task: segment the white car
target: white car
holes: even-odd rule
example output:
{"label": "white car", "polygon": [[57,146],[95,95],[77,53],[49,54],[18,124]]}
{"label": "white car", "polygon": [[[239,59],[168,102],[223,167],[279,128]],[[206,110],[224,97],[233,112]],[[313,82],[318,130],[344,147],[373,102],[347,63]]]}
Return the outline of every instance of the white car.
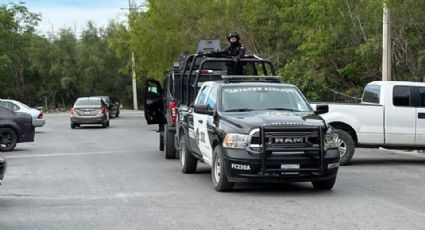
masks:
{"label": "white car", "polygon": [[18,101],[9,99],[0,99],[0,105],[9,109],[16,112],[21,112],[30,114],[32,117],[32,122],[34,127],[40,127],[44,126],[46,121],[45,120],[41,111],[30,107]]}

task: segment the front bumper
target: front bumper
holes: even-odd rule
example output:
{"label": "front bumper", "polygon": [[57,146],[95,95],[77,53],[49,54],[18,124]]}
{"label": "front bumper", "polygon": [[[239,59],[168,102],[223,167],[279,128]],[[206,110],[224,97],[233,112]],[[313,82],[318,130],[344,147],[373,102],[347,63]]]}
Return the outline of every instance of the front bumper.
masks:
{"label": "front bumper", "polygon": [[32,142],[34,141],[35,133],[35,127],[31,124],[33,123],[27,123],[26,125],[25,123],[24,129],[22,131],[20,137],[19,135],[18,143],[27,142]]}
{"label": "front bumper", "polygon": [[294,182],[317,181],[330,179],[336,177],[339,165],[339,153],[337,149],[327,150],[324,155],[323,164],[324,167],[320,167],[321,162],[317,154],[309,153],[300,154],[288,153],[270,154],[265,162],[265,166],[266,170],[262,170],[262,162],[260,156],[249,155],[246,150],[230,149],[224,149],[223,154],[224,168],[230,182]]}

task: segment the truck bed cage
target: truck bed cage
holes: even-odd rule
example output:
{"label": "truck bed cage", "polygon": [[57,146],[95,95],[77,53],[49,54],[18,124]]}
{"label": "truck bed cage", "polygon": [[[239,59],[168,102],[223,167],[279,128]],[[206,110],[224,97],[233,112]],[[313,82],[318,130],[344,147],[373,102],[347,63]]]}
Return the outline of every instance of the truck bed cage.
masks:
{"label": "truck bed cage", "polygon": [[[219,53],[199,54],[192,54],[187,56],[185,60],[183,68],[181,85],[182,90],[184,88],[184,77],[188,76],[186,81],[187,89],[187,98],[186,105],[190,105],[191,85],[191,76],[195,70],[195,66],[196,60],[202,58],[206,58],[201,61],[197,70],[202,70],[206,63],[216,63],[220,62],[225,63],[234,62],[234,59],[232,58],[223,57],[223,53]],[[243,63],[260,63],[264,73],[268,75],[266,66],[267,64],[270,68],[271,75],[276,75],[274,67],[271,61],[261,58],[256,55],[245,55],[243,59],[242,57],[239,61]],[[196,95],[197,88],[201,71],[197,71],[195,80],[194,85],[194,95]],[[259,79],[260,81],[264,81],[263,77],[257,76],[251,76],[247,75],[245,82],[248,78],[255,79]],[[184,99],[183,98],[183,90],[180,91],[180,98]],[[190,66],[188,74],[186,74],[189,62],[190,62]],[[234,81],[235,83],[238,75],[235,75]],[[269,75],[267,78],[270,83],[270,76]],[[239,75],[239,81],[242,79]]]}

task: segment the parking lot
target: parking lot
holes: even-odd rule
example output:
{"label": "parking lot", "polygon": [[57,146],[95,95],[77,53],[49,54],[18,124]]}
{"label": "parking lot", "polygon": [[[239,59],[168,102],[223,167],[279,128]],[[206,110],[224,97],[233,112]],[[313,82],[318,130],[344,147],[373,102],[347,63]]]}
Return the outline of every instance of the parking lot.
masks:
{"label": "parking lot", "polygon": [[351,165],[341,167],[334,190],[327,192],[315,191],[310,183],[270,184],[238,184],[233,192],[218,193],[212,187],[209,167],[202,166],[196,174],[184,175],[180,172],[178,160],[165,160],[158,148],[157,126],[147,126],[141,112],[123,111],[120,117],[112,120],[109,129],[93,126],[71,130],[68,114],[46,114],[46,126],[36,129],[35,143],[18,144],[15,151],[4,154],[8,161],[8,169],[3,183],[0,187],[0,229],[210,229],[425,229],[425,155],[372,149],[357,149]]}

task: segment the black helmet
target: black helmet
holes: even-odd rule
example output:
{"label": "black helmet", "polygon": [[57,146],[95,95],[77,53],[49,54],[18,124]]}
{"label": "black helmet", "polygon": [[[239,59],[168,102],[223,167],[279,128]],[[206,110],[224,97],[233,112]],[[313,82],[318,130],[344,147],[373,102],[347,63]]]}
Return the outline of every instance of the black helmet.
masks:
{"label": "black helmet", "polygon": [[231,37],[234,37],[238,40],[240,40],[240,36],[239,36],[238,32],[230,32],[227,37],[227,38],[229,41]]}

